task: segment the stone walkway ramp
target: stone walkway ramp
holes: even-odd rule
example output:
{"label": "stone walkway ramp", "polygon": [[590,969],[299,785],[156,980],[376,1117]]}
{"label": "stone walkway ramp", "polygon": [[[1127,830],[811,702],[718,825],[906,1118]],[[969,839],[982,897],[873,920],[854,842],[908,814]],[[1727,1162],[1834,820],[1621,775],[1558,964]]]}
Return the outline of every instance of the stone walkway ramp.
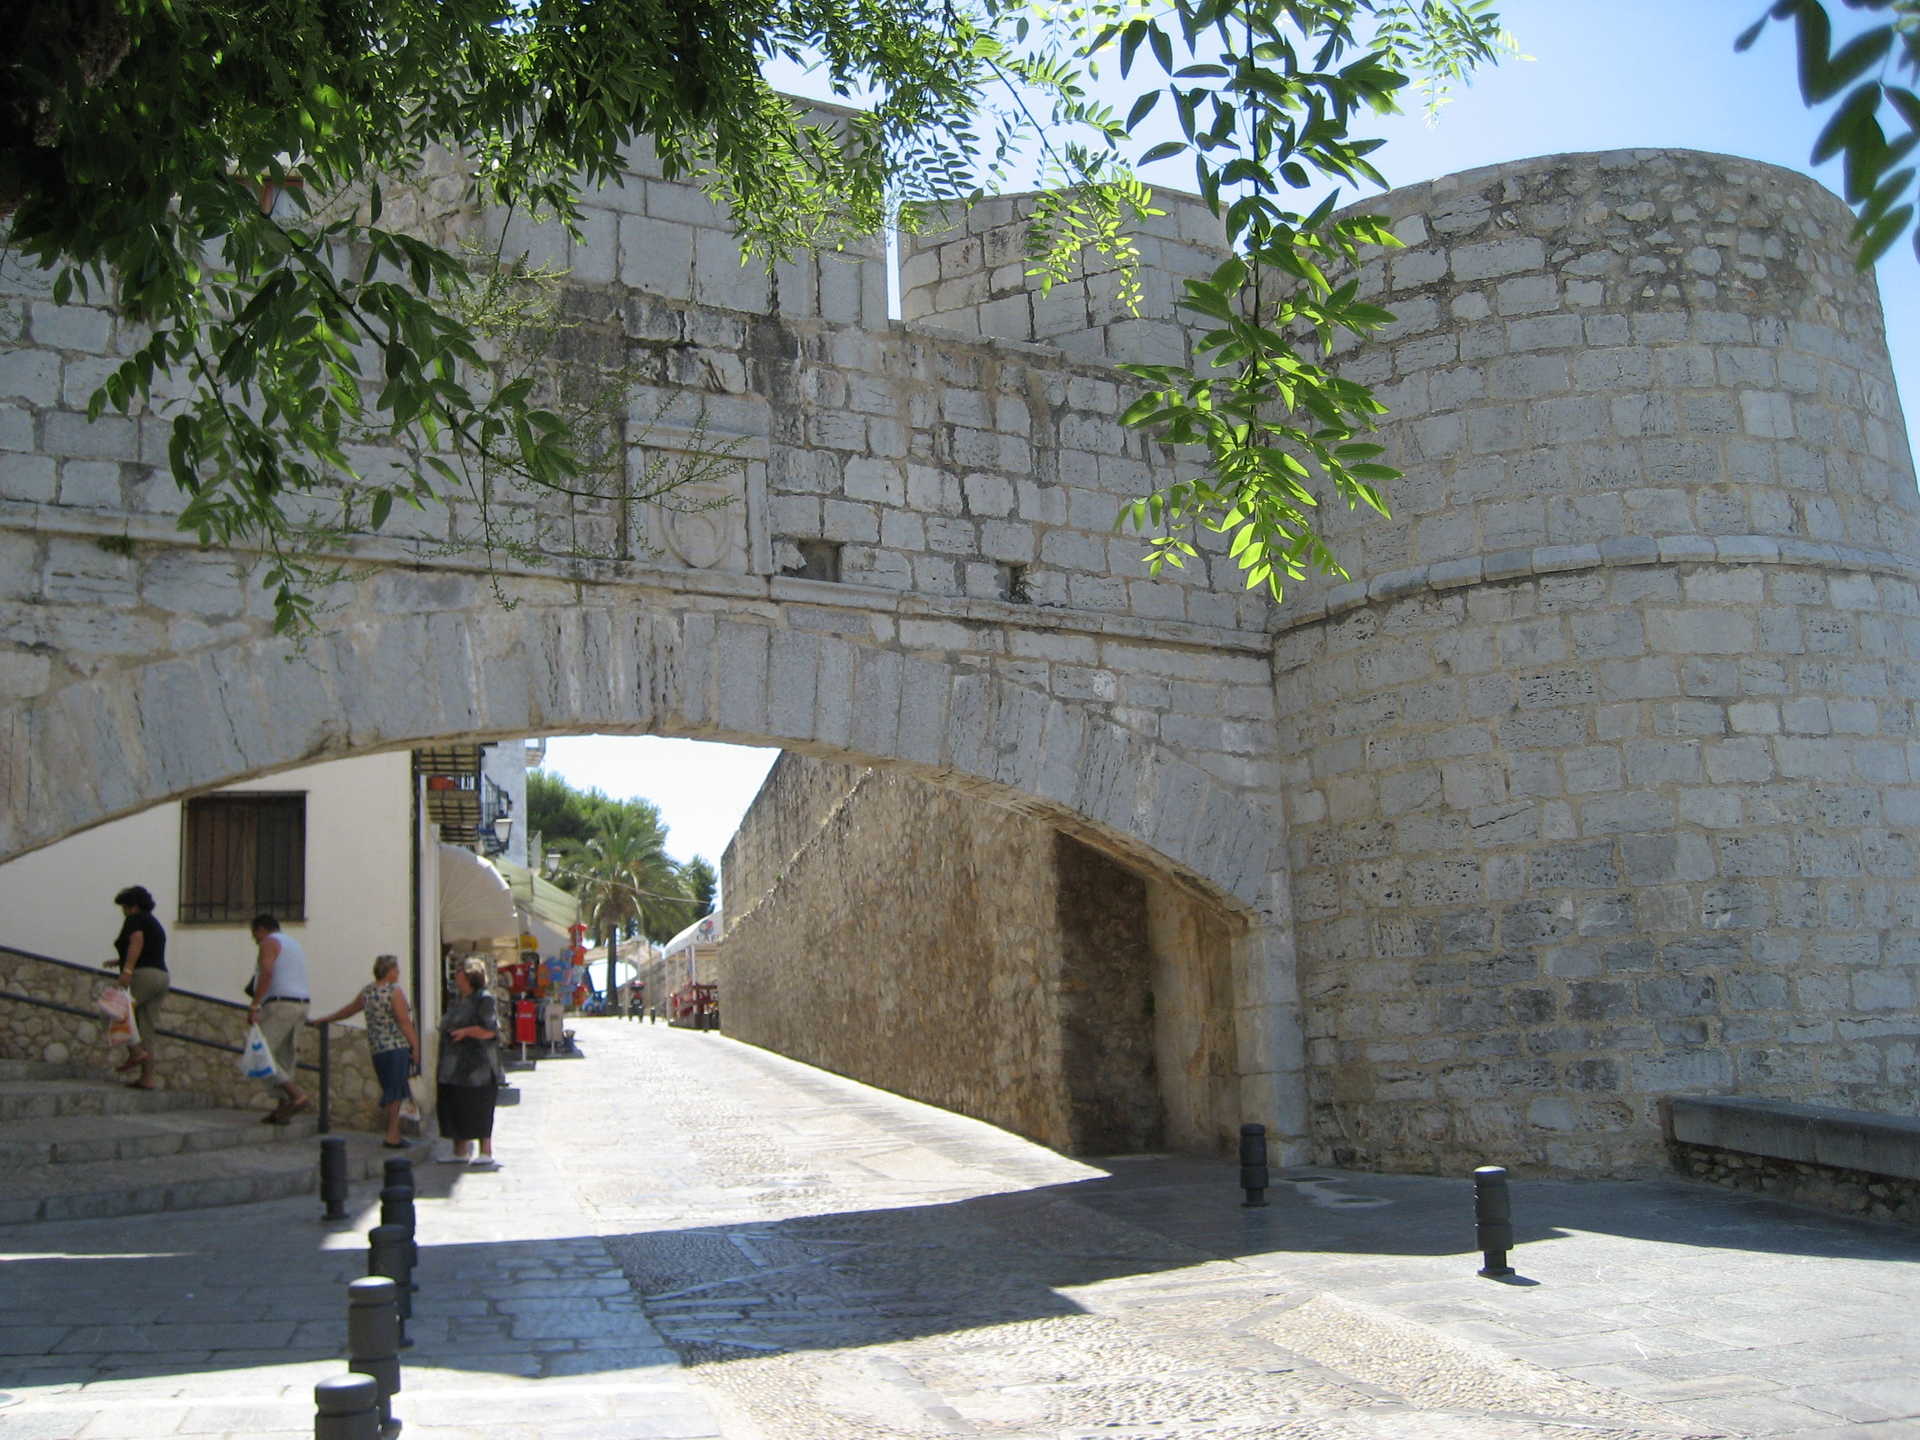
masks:
{"label": "stone walkway ramp", "polygon": [[[500,1117],[500,1172],[422,1166],[420,1292],[397,1410],[408,1436],[622,1440],[1468,1440],[1654,1440],[1714,1436],[1887,1439],[1920,1435],[1920,1236],[1683,1184],[1515,1183],[1519,1276],[1509,1285],[1475,1277],[1469,1186],[1461,1181],[1306,1170],[1279,1176],[1267,1210],[1240,1210],[1234,1167],[1159,1156],[1086,1164],[713,1035],[602,1021],[580,1026],[587,1059],[522,1077],[523,1103]],[[368,1210],[330,1229],[310,1198],[182,1214],[0,1227],[0,1433],[8,1440],[131,1440],[170,1435],[287,1440],[311,1435],[311,1385],[341,1367],[346,1281],[363,1271]]]}

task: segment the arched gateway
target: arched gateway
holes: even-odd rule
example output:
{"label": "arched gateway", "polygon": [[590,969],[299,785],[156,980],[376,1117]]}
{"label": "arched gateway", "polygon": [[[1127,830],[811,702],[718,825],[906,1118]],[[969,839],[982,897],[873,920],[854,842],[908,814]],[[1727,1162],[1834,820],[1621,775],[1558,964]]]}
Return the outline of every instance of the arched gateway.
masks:
{"label": "arched gateway", "polygon": [[642,368],[627,422],[635,476],[657,455],[705,454],[718,509],[647,516],[652,555],[584,561],[579,546],[623,553],[629,506],[497,495],[490,518],[551,562],[492,572],[456,550],[479,518],[459,502],[353,551],[314,641],[282,642],[230,561],[182,542],[163,477],[164,417],[84,419],[85,397],[126,340],[109,312],[52,305],[39,276],[6,269],[25,337],[0,363],[0,705],[0,859],[162,800],[306,761],[432,741],[595,730],[743,741],[899,766],[1028,811],[1208,899],[1243,927],[1232,961],[1239,1114],[1277,1131],[1282,1156],[1430,1168],[1487,1157],[1587,1172],[1652,1164],[1661,1094],[1729,1090],[1888,1108],[1909,1091],[1920,872],[1902,826],[1920,816],[1912,734],[1913,484],[1871,290],[1845,262],[1845,209],[1802,177],[1716,157],[1640,152],[1521,163],[1383,197],[1410,246],[1365,273],[1401,319],[1348,363],[1395,404],[1387,439],[1407,472],[1395,519],[1347,542],[1355,582],[1272,609],[1220,558],[1150,581],[1112,518],[1174,461],[1122,429],[1114,362],[1183,353],[1171,288],[1218,257],[1203,216],[1177,203],[1144,245],[1150,313],[1128,316],[1104,275],[1038,295],[1023,278],[1014,205],[981,208],[962,232],[909,245],[901,279],[908,324],[888,323],[880,255],[817,255],[759,276],[704,200],[647,172],[591,200],[581,241],[532,230],[508,238],[567,268],[580,335]]}

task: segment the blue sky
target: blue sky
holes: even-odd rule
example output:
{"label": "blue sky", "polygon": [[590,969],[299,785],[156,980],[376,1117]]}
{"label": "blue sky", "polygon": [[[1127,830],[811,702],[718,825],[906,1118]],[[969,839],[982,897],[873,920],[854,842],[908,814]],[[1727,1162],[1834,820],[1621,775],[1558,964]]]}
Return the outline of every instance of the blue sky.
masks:
{"label": "blue sky", "polygon": [[[1790,29],[1776,24],[1752,51],[1736,56],[1732,39],[1764,9],[1764,0],[1509,0],[1500,10],[1531,62],[1510,62],[1459,92],[1432,127],[1418,114],[1378,122],[1388,144],[1375,158],[1392,185],[1410,184],[1487,164],[1553,153],[1645,147],[1691,148],[1739,155],[1814,174],[1838,190],[1838,166],[1812,171],[1806,161],[1822,122],[1799,103]],[[777,752],[658,739],[585,737],[552,741],[546,767],[577,786],[651,799],[669,824],[669,851],[682,860],[698,852],[716,862]],[[1920,401],[1920,262],[1904,240],[1879,265],[1879,278],[1896,373],[1911,425]],[[1835,0],[1829,6],[1843,35],[1856,18]],[[1185,172],[1169,170],[1165,182],[1178,187]]]}

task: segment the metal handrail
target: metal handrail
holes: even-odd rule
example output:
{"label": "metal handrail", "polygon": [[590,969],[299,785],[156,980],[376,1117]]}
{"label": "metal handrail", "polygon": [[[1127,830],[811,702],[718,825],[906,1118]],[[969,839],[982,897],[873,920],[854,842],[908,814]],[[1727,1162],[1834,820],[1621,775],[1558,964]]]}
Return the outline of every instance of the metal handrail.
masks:
{"label": "metal handrail", "polygon": [[[295,1070],[318,1073],[318,1129],[321,1134],[330,1132],[331,1051],[330,1026],[327,1022],[309,1022],[318,1029],[320,1055],[318,1064],[295,1060]],[[98,1022],[103,1018],[99,1011],[7,990],[0,990],[0,1001],[13,1001]],[[102,979],[100,968],[43,955],[8,945],[0,945],[0,952],[76,971],[95,979]],[[244,1046],[161,1027],[157,1032],[157,1037],[172,1039],[236,1055],[243,1054]],[[194,991],[169,987],[170,994],[244,1012],[251,1011],[248,1005]]]}

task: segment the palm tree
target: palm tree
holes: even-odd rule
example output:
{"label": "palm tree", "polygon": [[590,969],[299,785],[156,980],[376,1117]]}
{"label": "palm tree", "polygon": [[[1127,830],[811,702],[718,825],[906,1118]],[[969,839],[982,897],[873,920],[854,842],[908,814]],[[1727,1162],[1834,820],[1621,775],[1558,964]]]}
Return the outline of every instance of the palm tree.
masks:
{"label": "palm tree", "polygon": [[[684,904],[676,866],[664,849],[666,833],[655,806],[643,801],[630,801],[600,812],[582,855],[580,892],[587,921],[603,939],[632,934],[636,928],[650,934],[672,921]],[[610,955],[608,995],[616,984]]]}

